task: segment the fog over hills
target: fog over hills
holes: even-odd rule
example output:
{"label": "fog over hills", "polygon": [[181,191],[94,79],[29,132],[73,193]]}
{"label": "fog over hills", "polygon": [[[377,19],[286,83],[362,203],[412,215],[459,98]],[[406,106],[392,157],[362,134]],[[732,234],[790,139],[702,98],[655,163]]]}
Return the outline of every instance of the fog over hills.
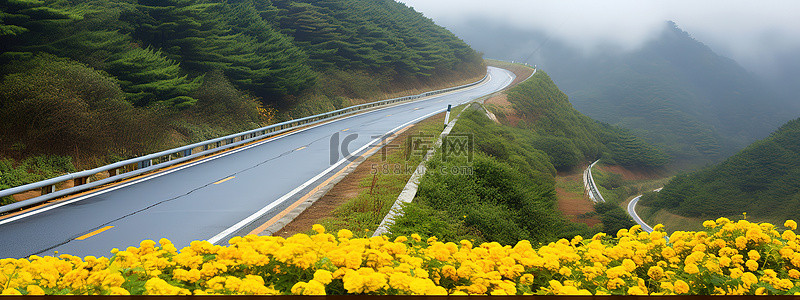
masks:
{"label": "fog over hills", "polygon": [[[751,13],[751,17],[740,23],[749,24],[761,17],[763,25],[730,34],[721,29],[735,30],[737,13],[749,6],[735,1],[734,8],[719,8],[728,15],[715,15],[712,8],[699,6],[694,13],[653,12],[654,6],[623,1],[604,1],[602,6],[584,1],[570,1],[571,5],[546,2],[531,4],[515,1],[498,2],[518,9],[491,6],[481,13],[472,10],[472,1],[467,1],[450,11],[439,9],[443,1],[430,2],[406,1],[443,25],[490,58],[528,62],[546,70],[570,98],[570,102],[583,113],[598,120],[625,127],[671,154],[678,167],[693,167],[721,160],[756,140],[765,137],[783,123],[800,115],[800,102],[796,96],[800,71],[796,71],[800,61],[788,54],[797,48],[792,21],[772,7]],[[683,22],[698,32],[683,29]],[[725,56],[735,56],[741,63]],[[780,1],[767,1],[766,6]],[[671,16],[676,22],[666,21]]]}

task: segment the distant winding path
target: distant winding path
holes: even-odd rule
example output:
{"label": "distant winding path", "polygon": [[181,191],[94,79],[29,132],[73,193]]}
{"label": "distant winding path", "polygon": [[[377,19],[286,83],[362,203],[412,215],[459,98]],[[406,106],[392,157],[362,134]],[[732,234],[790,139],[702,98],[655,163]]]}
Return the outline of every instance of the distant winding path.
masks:
{"label": "distant winding path", "polygon": [[[643,195],[638,195],[628,203],[627,210],[628,213],[635,222],[641,226],[643,230],[649,233],[653,231],[653,228],[644,222],[638,215],[635,210],[636,205],[642,196]],[[659,192],[662,188],[656,189],[652,191]]]}
{"label": "distant winding path", "polygon": [[[584,172],[584,185],[588,195],[591,200],[596,203],[605,202],[605,201],[597,188],[592,176],[591,170],[593,166],[599,162],[599,160],[591,164],[587,168]],[[638,195],[628,203],[627,212],[636,223],[641,226],[642,229],[648,233],[653,231],[653,228],[644,222],[638,215],[635,210],[635,207],[642,195]],[[657,192],[663,188],[659,188],[652,191]]]}

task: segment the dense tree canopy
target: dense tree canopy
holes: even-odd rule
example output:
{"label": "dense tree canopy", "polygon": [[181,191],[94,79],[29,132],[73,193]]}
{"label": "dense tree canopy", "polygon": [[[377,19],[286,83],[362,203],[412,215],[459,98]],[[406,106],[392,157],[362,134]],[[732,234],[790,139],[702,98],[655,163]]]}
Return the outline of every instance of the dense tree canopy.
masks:
{"label": "dense tree canopy", "polygon": [[792,219],[800,217],[800,135],[800,118],[786,124],[767,138],[753,144],[721,163],[696,172],[678,176],[668,183],[661,192],[643,196],[642,204],[659,208],[663,208],[682,215],[702,217],[716,217],[722,215],[739,215],[745,212],[750,216],[780,220],[787,218]]}
{"label": "dense tree canopy", "polygon": [[105,72],[113,80],[118,80],[127,100],[137,106],[159,105],[181,109],[192,107],[198,100],[192,97],[208,72],[219,71],[238,89],[248,92],[268,103],[274,103],[290,99],[315,85],[320,72],[332,70],[363,71],[398,77],[422,77],[454,70],[462,64],[481,64],[479,55],[451,33],[412,9],[394,1],[330,0],[326,1],[270,0],[88,0],[71,1],[49,0],[1,0],[0,5],[0,36],[4,37],[0,50],[0,59],[5,62],[31,59],[35,53],[44,52],[71,59]]}

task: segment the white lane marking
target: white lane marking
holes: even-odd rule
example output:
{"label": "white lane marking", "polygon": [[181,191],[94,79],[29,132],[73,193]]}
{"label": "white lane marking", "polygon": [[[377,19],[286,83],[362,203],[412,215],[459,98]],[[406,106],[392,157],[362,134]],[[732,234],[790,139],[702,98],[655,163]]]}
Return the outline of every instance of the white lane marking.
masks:
{"label": "white lane marking", "polygon": [[[337,119],[330,122],[319,124],[282,135],[276,137],[268,138],[266,140],[210,157],[182,166],[155,174],[149,175],[146,177],[89,194],[70,200],[48,206],[26,213],[6,219],[0,221],[0,225],[6,224],[20,219],[28,217],[60,207],[66,205],[81,201],[91,197],[97,196],[135,184],[156,178],[203,163],[220,158],[271,142],[279,139],[335,122],[341,121],[358,116],[362,116],[388,109],[431,100],[438,98],[436,97],[427,99],[423,98],[419,100],[382,108]],[[471,88],[464,91],[473,90]]]}
{"label": "white lane marking", "polygon": [[[70,200],[51,205],[0,221],[0,225],[6,224],[21,219],[54,209],[63,206],[84,200],[135,184],[156,178],[203,163],[220,158],[249,149],[254,147],[308,130],[336,122],[341,121],[358,116],[362,116],[384,110],[403,106],[415,103],[421,103],[425,101],[430,101],[441,96],[435,96],[432,98],[422,98],[416,101],[412,101],[361,113],[345,117],[291,132],[243,147],[210,157],[172,169],[149,175],[143,178],[95,192]],[[484,85],[473,86],[461,91],[469,91]],[[487,82],[491,82],[491,75],[488,76]]]}
{"label": "white lane marking", "polygon": [[[245,226],[251,223],[278,205],[281,204],[302,190],[344,163],[350,160],[347,158],[343,158],[336,163],[281,197],[244,219],[225,230],[207,240],[208,242],[215,244],[225,237],[236,232]],[[387,132],[387,133],[394,132],[408,125],[444,111],[443,109],[428,114],[403,124]],[[381,141],[380,137],[371,141],[358,149],[354,153],[359,153],[368,147],[372,146]]]}

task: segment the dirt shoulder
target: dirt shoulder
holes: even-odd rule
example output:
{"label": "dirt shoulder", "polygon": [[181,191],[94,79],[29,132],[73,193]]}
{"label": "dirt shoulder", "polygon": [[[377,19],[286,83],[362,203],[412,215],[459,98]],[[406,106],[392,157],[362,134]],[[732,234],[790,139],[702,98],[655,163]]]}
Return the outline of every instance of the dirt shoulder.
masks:
{"label": "dirt shoulder", "polygon": [[[436,115],[416,124],[400,134],[396,138],[359,165],[355,170],[340,181],[323,196],[280,230],[273,235],[287,237],[297,233],[308,232],[313,224],[321,224],[324,220],[334,218],[336,209],[360,195],[370,193],[375,194],[394,195],[395,199],[400,193],[411,174],[393,175],[392,181],[399,184],[384,184],[385,180],[378,180],[382,175],[374,175],[372,170],[380,170],[385,167],[394,168],[396,163],[383,160],[384,155],[391,156],[405,151],[404,143],[413,135],[418,134],[422,127],[432,124],[442,124],[444,119],[444,113]],[[360,205],[362,209],[380,211],[384,209],[381,201],[375,201],[371,203],[364,203]],[[416,168],[416,164],[408,167]]]}

